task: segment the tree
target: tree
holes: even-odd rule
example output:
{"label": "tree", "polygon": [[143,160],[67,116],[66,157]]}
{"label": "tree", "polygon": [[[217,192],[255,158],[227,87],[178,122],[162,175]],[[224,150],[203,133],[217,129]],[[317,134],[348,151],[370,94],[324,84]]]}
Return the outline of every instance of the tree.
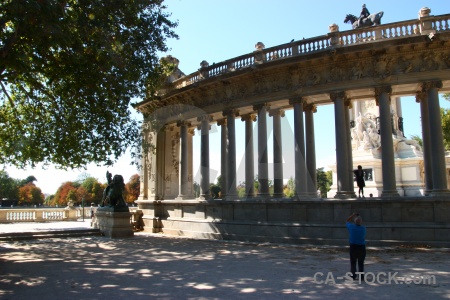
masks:
{"label": "tree", "polygon": [[129,204],[133,204],[135,200],[137,200],[140,194],[140,176],[137,174],[135,174],[130,177],[129,181],[125,184],[125,192],[124,194],[125,202]]}
{"label": "tree", "polygon": [[450,150],[450,109],[442,109],[441,107],[441,118],[442,128],[443,134],[444,146],[446,150]]}
{"label": "tree", "polygon": [[27,183],[19,188],[19,205],[39,205],[44,203],[44,196],[40,188],[36,187],[33,183]]}
{"label": "tree", "polygon": [[194,181],[193,186],[194,193],[194,197],[197,198],[200,196],[200,187],[199,183],[198,183]]}
{"label": "tree", "polygon": [[19,188],[20,184],[19,184],[18,180],[11,178],[6,171],[2,170],[0,170],[0,200],[4,199],[13,200],[17,200],[19,197]]}
{"label": "tree", "polygon": [[0,2],[0,163],[23,167],[39,163],[54,164],[63,168],[77,168],[90,163],[110,165],[128,148],[140,141],[138,122],[132,118],[129,104],[132,98],[142,98],[156,89],[166,69],[158,61],[157,52],[167,52],[166,39],[178,37],[173,31],[178,23],[170,21],[161,0],[108,1],[94,0],[87,1],[67,0],[16,0]]}
{"label": "tree", "polygon": [[68,202],[67,198],[68,198],[69,193],[71,192],[71,198],[73,194],[76,194],[77,187],[75,186],[73,182],[64,182],[58,189],[54,197],[51,202],[51,205],[66,206]]}
{"label": "tree", "polygon": [[287,196],[285,197],[291,198],[295,196],[295,181],[291,176],[287,183],[285,187],[284,188],[284,194]]}
{"label": "tree", "polygon": [[317,187],[320,191],[322,199],[327,197],[327,192],[329,191],[332,184],[332,171],[330,170],[326,172],[325,173],[324,168],[318,168],[317,171]]}
{"label": "tree", "polygon": [[412,135],[411,134],[410,139],[416,141],[421,147],[423,146],[423,142],[421,137],[417,135]]}

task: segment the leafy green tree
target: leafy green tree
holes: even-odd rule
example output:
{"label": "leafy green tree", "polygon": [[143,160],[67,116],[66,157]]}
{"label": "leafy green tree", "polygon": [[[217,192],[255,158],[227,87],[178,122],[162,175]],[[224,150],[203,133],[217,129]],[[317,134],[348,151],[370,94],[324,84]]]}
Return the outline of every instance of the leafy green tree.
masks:
{"label": "leafy green tree", "polygon": [[417,135],[412,135],[411,134],[410,139],[416,141],[421,147],[423,146],[423,142],[421,137]]}
{"label": "leafy green tree", "polygon": [[332,184],[332,171],[330,170],[325,172],[323,168],[318,168],[317,171],[317,187],[320,191],[322,199],[327,197],[327,192],[329,191]]}
{"label": "leafy green tree", "polygon": [[178,24],[171,21],[162,0],[105,1],[99,0],[82,1],[72,0],[0,0],[0,164],[9,163],[19,167],[34,166],[38,163],[54,164],[63,168],[76,168],[91,163],[111,165],[128,148],[139,141],[139,123],[131,117],[130,103],[132,98],[143,98],[156,89],[166,69],[159,64],[157,53],[167,51],[166,39],[177,37],[173,30]]}
{"label": "leafy green tree", "polygon": [[200,196],[200,187],[199,183],[195,182],[193,184],[194,193],[194,197],[197,198]]}
{"label": "leafy green tree", "polygon": [[291,176],[287,183],[285,187],[284,188],[284,193],[286,197],[291,198],[295,196],[295,181]]}
{"label": "leafy green tree", "polygon": [[441,118],[442,128],[443,134],[444,146],[446,150],[450,150],[450,109],[442,109],[441,107]]}
{"label": "leafy green tree", "polygon": [[34,177],[36,176],[31,175],[26,178],[27,179],[22,180],[21,184],[24,185],[31,183],[33,183],[33,182],[38,180]]}
{"label": "leafy green tree", "polygon": [[19,189],[20,185],[17,179],[11,178],[5,170],[0,170],[0,199],[17,200],[19,197]]}
{"label": "leafy green tree", "polygon": [[213,198],[216,199],[220,198],[221,187],[216,184],[210,184],[210,190]]}

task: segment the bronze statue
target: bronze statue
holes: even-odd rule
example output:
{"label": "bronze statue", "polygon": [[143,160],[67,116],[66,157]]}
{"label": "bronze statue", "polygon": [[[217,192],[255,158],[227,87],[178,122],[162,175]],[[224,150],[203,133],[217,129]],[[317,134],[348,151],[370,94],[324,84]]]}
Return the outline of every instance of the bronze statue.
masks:
{"label": "bronze statue", "polygon": [[364,6],[359,18],[352,14],[347,14],[345,20],[344,18],[344,23],[348,23],[352,24],[353,29],[354,29],[379,25],[381,24],[381,19],[384,13],[383,11],[377,12],[379,13],[367,15],[369,13],[366,7]]}
{"label": "bronze statue", "polygon": [[112,174],[107,171],[106,175],[108,184],[103,193],[103,198],[101,206],[118,207],[125,207],[127,206],[125,202],[123,197],[123,193],[125,186],[123,177],[120,175],[115,175],[112,179]]}

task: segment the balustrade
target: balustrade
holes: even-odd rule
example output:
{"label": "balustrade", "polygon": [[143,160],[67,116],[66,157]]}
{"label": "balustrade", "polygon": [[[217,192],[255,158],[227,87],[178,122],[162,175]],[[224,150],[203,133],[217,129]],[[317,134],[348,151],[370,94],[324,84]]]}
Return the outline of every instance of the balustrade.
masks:
{"label": "balustrade", "polygon": [[[256,63],[269,62],[280,59],[300,55],[305,55],[319,51],[326,51],[332,46],[329,35],[315,37],[301,40],[265,49],[255,51],[223,62],[216,63],[201,70],[206,71],[209,77],[218,76],[227,72],[231,72],[255,65]],[[415,19],[365,28],[344,31],[335,33],[339,41],[338,47],[347,46],[370,42],[377,42],[388,39],[406,38],[421,34],[420,30],[421,20]],[[431,22],[431,28],[437,32],[450,30],[450,14],[428,17],[427,21]],[[205,78],[198,71],[174,81],[174,88],[179,89],[188,86]],[[255,53],[263,53],[264,61],[255,60]]]}

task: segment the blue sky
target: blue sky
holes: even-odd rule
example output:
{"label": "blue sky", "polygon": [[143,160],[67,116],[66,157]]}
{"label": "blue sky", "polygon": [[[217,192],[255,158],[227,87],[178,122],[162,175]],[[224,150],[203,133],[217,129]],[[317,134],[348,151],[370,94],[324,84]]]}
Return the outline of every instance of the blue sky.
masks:
{"label": "blue sky", "polygon": [[[350,30],[352,26],[342,23],[347,13],[359,15],[363,1],[285,0],[166,0],[167,11],[172,13],[171,20],[178,20],[179,25],[175,30],[180,37],[180,40],[169,40],[167,44],[171,50],[163,55],[170,54],[180,60],[180,68],[186,75],[198,70],[201,61],[205,60],[212,64],[254,51],[256,42],[263,42],[267,48],[299,39],[323,35],[328,33],[328,26],[333,23],[337,24],[341,31]],[[364,2],[371,13],[384,12],[382,23],[390,23],[417,18],[419,10],[425,6],[431,8],[431,14],[437,15],[450,13],[450,4],[449,0],[410,1],[390,1],[381,0]],[[40,168],[24,170],[7,167],[6,171],[14,178],[24,178],[33,174],[38,180],[36,184],[46,193],[55,193],[62,182],[75,180],[82,172],[86,172],[104,182],[107,168],[103,167],[88,166],[87,170],[60,171],[51,167],[47,171]],[[315,119],[317,167],[325,167],[334,160],[335,154],[334,115],[333,106],[320,106],[314,117]],[[413,134],[421,135],[419,106],[412,97],[402,98],[405,133],[407,137]],[[115,166],[108,168],[111,173],[123,175],[126,180],[138,171],[131,165],[130,155],[124,155]],[[238,181],[243,180],[239,175],[244,171],[242,162],[244,138],[237,137]],[[211,175],[215,175],[219,167],[216,163],[221,151],[211,146]],[[220,145],[219,132],[213,125],[210,141],[211,145]],[[287,136],[290,129],[287,122],[285,123],[283,146],[285,150],[291,148],[290,140]],[[200,158],[194,157],[194,175],[198,174],[196,167]],[[199,134],[194,136],[194,146],[199,148]],[[442,99],[441,106],[450,109],[450,103]],[[238,130],[243,123],[238,119],[236,124]],[[289,170],[285,167],[285,178],[289,178]],[[285,161],[289,166],[290,157],[286,154]],[[272,152],[269,143],[269,160]],[[273,136],[269,135],[269,141]]]}

